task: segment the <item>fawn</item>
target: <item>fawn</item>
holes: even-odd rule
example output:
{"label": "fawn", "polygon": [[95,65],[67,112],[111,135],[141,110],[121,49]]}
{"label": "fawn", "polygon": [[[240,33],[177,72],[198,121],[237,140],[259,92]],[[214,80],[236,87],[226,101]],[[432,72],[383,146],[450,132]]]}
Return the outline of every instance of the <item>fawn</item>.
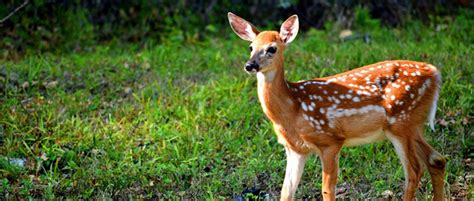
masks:
{"label": "fawn", "polygon": [[250,42],[250,58],[246,63],[244,69],[249,73],[255,73],[258,80],[258,97],[265,114],[272,122],[280,144],[284,146],[287,158],[286,172],[281,192],[281,200],[292,200],[300,180],[306,160],[311,153],[317,153],[322,161],[322,194],[324,200],[335,200],[335,189],[337,181],[339,152],[343,146],[354,146],[374,142],[388,138],[394,146],[403,166],[406,180],[405,185],[404,200],[412,200],[423,172],[420,160],[425,164],[430,174],[434,193],[434,200],[443,200],[444,190],[445,158],[428,144],[423,137],[424,122],[428,119],[432,129],[441,82],[441,74],[434,66],[426,63],[404,60],[384,61],[328,77],[296,82],[285,81],[283,63],[283,51],[295,39],[300,25],[296,14],[290,17],[281,25],[280,31],[259,31],[250,23],[229,11],[228,18],[231,28],[242,39]]}

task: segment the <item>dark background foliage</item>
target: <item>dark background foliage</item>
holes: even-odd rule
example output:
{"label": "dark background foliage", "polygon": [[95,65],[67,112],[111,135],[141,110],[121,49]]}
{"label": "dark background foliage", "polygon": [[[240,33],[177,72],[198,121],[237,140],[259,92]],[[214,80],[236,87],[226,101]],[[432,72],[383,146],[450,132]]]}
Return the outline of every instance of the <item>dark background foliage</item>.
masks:
{"label": "dark background foliage", "polygon": [[[472,8],[473,3],[467,0],[387,0],[383,1],[375,0],[362,1],[348,0],[261,0],[257,1],[237,0],[222,0],[197,1],[181,0],[176,1],[162,0],[142,0],[138,1],[106,0],[29,0],[26,6],[0,24],[0,49],[3,49],[0,58],[13,58],[29,49],[36,51],[78,51],[92,47],[94,43],[115,41],[122,42],[136,42],[151,41],[162,42],[165,37],[169,37],[173,39],[196,40],[223,33],[227,25],[226,12],[231,11],[245,18],[252,19],[255,25],[274,28],[271,23],[282,21],[284,17],[295,13],[300,16],[301,26],[304,30],[311,28],[323,29],[325,23],[329,21],[337,22],[341,26],[348,29],[353,28],[354,10],[363,7],[368,10],[371,18],[380,19],[383,26],[400,26],[412,19],[419,19],[426,23],[434,21],[429,16],[454,16],[462,8]],[[16,0],[6,0],[0,6],[0,17],[3,18],[26,1]]]}

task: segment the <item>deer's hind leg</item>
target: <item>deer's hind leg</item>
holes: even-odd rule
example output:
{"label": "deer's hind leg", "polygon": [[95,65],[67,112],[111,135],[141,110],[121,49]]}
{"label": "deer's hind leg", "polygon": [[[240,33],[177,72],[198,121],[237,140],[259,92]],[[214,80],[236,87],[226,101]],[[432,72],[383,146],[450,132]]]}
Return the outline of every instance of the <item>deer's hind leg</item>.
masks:
{"label": "deer's hind leg", "polygon": [[419,136],[416,140],[416,153],[419,160],[423,161],[429,172],[431,178],[433,189],[433,193],[434,195],[433,200],[437,201],[438,200],[444,200],[444,181],[446,161],[445,157],[443,156],[435,150],[426,142],[422,136],[422,128],[418,128]]}
{"label": "deer's hind leg", "polygon": [[413,200],[420,180],[423,172],[423,170],[418,160],[417,153],[417,144],[416,140],[418,134],[415,129],[411,128],[407,128],[403,126],[397,127],[393,127],[388,131],[386,133],[387,138],[389,139],[395,148],[396,152],[399,157],[404,169],[405,177],[405,189],[404,196],[403,200]]}

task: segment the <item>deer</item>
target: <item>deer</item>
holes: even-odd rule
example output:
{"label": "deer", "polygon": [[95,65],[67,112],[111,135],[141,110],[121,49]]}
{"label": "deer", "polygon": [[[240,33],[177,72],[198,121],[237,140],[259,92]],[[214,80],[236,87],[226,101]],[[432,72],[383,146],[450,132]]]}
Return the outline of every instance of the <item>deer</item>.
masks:
{"label": "deer", "polygon": [[343,146],[355,146],[380,141],[387,139],[392,143],[403,167],[405,179],[403,200],[413,200],[425,166],[429,172],[433,188],[433,200],[444,200],[444,181],[446,158],[429,145],[423,137],[424,123],[427,121],[434,132],[434,121],[441,85],[441,73],[436,67],[428,63],[405,60],[391,60],[383,61],[327,77],[295,82],[290,82],[285,79],[284,62],[284,51],[295,38],[299,29],[298,15],[292,15],[281,24],[280,31],[259,31],[254,25],[229,11],[228,21],[235,34],[242,39],[250,42],[250,57],[243,69],[250,74],[256,74],[259,101],[266,116],[271,121],[279,143],[284,147],[286,155],[286,170],[280,194],[280,200],[293,200],[307,160],[311,154],[317,154],[322,162],[322,200],[335,200],[335,193],[339,168],[339,154]]}

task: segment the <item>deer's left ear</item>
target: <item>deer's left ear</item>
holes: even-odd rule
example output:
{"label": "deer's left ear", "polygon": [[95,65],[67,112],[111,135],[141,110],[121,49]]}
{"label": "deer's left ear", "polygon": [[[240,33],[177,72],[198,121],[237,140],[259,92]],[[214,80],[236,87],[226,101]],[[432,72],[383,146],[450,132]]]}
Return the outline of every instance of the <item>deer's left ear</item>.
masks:
{"label": "deer's left ear", "polygon": [[299,29],[299,25],[298,16],[296,15],[292,15],[281,25],[280,32],[280,37],[285,44],[286,45],[287,45],[294,40],[297,34]]}

